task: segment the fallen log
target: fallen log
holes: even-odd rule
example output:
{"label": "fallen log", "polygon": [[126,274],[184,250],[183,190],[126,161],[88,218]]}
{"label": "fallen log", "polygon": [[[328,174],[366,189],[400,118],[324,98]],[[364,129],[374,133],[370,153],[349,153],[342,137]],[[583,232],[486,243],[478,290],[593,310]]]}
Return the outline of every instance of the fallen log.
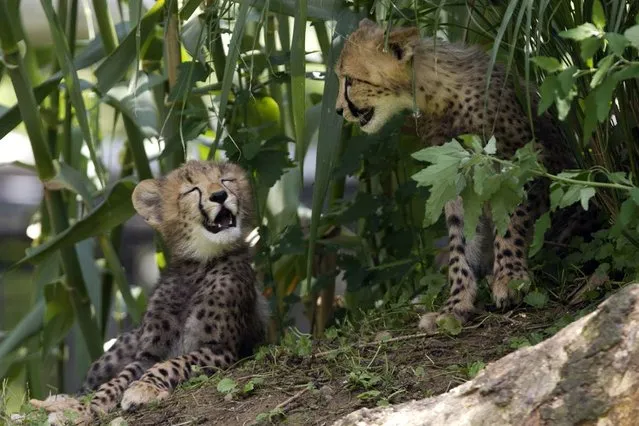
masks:
{"label": "fallen log", "polygon": [[454,425],[523,425],[527,426],[548,425],[639,425],[639,284],[632,284],[625,287],[599,305],[595,311],[569,325],[550,338],[534,346],[520,349],[488,365],[474,379],[438,396],[388,407],[358,410],[335,422],[333,426],[395,425],[399,426]]}

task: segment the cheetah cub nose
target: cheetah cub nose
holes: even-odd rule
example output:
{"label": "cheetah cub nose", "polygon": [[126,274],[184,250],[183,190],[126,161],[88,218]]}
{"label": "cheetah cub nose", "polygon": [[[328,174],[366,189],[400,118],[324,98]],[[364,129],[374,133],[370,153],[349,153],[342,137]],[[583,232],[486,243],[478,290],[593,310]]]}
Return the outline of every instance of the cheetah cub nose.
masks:
{"label": "cheetah cub nose", "polygon": [[335,110],[338,115],[343,115],[343,108],[338,108]]}
{"label": "cheetah cub nose", "polygon": [[222,190],[221,190],[211,194],[210,199],[210,201],[215,202],[221,204],[223,204],[226,199],[227,199],[228,195],[226,191]]}

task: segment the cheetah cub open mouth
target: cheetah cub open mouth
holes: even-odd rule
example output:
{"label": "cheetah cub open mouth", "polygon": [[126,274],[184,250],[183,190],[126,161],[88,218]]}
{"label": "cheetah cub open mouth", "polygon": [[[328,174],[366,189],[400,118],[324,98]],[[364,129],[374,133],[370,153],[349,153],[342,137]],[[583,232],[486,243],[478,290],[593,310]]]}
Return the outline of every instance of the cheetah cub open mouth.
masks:
{"label": "cheetah cub open mouth", "polygon": [[360,110],[359,118],[360,126],[365,126],[372,120],[375,110],[374,106],[370,108],[364,110]]}
{"label": "cheetah cub open mouth", "polygon": [[206,230],[214,234],[227,229],[231,228],[235,228],[237,225],[237,217],[229,209],[224,206],[222,206],[220,210],[212,221],[206,216],[203,221],[203,225]]}

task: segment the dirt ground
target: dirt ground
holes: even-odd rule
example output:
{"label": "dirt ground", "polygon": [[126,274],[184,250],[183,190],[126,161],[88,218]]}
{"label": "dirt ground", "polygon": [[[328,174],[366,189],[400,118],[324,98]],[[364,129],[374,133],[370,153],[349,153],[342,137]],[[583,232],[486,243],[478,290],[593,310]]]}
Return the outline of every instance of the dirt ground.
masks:
{"label": "dirt ground", "polygon": [[457,336],[441,335],[426,337],[416,327],[416,316],[404,314],[402,319],[381,315],[356,328],[346,325],[328,332],[329,338],[311,343],[309,337],[289,336],[282,345],[263,348],[253,359],[245,360],[233,368],[209,378],[203,376],[181,387],[168,400],[123,417],[127,424],[137,426],[166,425],[249,425],[259,423],[278,423],[296,425],[329,425],[338,418],[359,408],[423,398],[442,393],[470,379],[485,365],[522,346],[534,344],[551,335],[576,317],[562,307],[550,305],[540,310],[520,309],[504,314],[488,313],[478,318]]}

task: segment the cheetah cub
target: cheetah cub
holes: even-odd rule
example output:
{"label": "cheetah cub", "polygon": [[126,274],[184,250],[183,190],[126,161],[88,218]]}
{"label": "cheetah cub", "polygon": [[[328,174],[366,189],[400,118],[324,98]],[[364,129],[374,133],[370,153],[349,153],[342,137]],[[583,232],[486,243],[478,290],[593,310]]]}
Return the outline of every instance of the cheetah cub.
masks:
{"label": "cheetah cub", "polygon": [[[507,81],[505,69],[497,63],[488,84],[489,55],[476,47],[454,44],[421,37],[418,28],[396,28],[386,34],[384,29],[366,18],[346,40],[334,69],[340,82],[335,111],[367,133],[376,133],[395,115],[407,110],[419,109],[420,115],[412,120],[418,135],[425,145],[440,145],[462,134],[495,135],[497,142],[497,154],[502,158],[512,157],[515,152],[534,138],[526,111],[519,102],[513,84]],[[464,323],[474,313],[478,279],[492,272],[491,290],[495,304],[502,308],[518,300],[519,294],[508,285],[511,280],[528,280],[527,256],[534,222],[549,207],[548,180],[537,179],[526,186],[527,198],[512,214],[507,232],[503,236],[496,233],[490,217],[486,215],[481,219],[475,239],[467,242],[463,234],[464,217],[462,198],[448,202],[444,209],[449,237],[449,271],[450,296],[442,312],[426,314],[420,321],[420,328],[435,332],[437,322],[444,315],[453,315]],[[556,122],[549,113],[533,117],[534,136],[541,161],[552,174],[574,165],[574,160],[570,155]],[[534,112],[538,98],[531,87]],[[570,226],[561,231],[571,236]]]}
{"label": "cheetah cub", "polygon": [[148,403],[165,399],[178,384],[187,380],[193,375],[228,367],[242,357],[249,355],[256,346],[265,341],[268,315],[266,302],[257,287],[246,238],[252,227],[252,194],[249,181],[241,168],[235,164],[190,161],[166,176],[140,182],[132,193],[133,204],[137,212],[160,233],[170,252],[170,263],[163,272],[139,327],[120,336],[112,347],[90,367],[81,393],[95,392],[86,404],[75,398],[64,395],[53,396],[44,401],[32,400],[32,405],[48,410],[50,423],[61,424],[71,417],[79,424],[89,423],[96,416],[116,408],[119,401],[122,410],[129,411]]}

